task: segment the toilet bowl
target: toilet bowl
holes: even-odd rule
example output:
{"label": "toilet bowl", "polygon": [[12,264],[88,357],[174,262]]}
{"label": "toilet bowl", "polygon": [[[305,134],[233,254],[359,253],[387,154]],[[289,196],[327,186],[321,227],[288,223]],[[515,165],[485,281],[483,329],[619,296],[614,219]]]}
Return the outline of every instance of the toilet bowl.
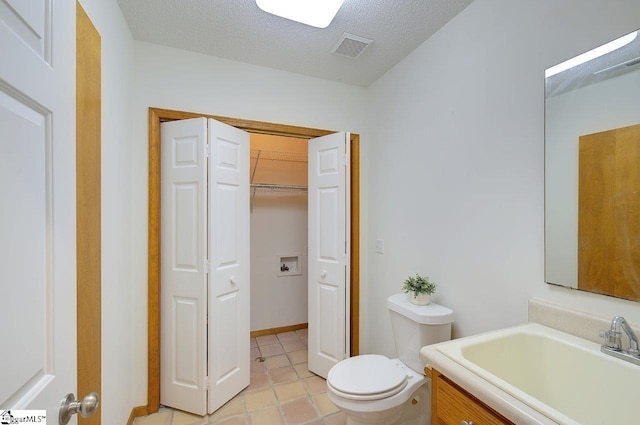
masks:
{"label": "toilet bowl", "polygon": [[349,425],[372,424],[391,424],[396,423],[406,409],[421,404],[418,409],[430,403],[427,392],[421,397],[416,394],[421,387],[426,387],[428,380],[425,376],[414,371],[397,359],[392,360],[382,355],[362,355],[350,358],[338,363],[335,367],[330,370],[327,382],[329,398],[337,407],[347,415]]}
{"label": "toilet bowl", "polygon": [[431,423],[430,381],[424,374],[424,367],[419,358],[419,351],[422,346],[449,340],[454,316],[450,309],[436,304],[418,306],[411,304],[405,294],[397,294],[388,298],[387,305],[389,309],[398,358],[392,359],[382,355],[372,354],[360,355],[343,360],[332,367],[327,378],[328,397],[347,417],[347,425],[383,424],[388,425],[426,425]]}

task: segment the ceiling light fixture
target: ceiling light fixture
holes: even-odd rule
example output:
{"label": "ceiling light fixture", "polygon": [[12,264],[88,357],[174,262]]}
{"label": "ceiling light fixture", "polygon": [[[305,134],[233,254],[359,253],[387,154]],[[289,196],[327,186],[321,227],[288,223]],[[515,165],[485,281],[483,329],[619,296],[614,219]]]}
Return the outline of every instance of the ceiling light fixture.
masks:
{"label": "ceiling light fixture", "polygon": [[258,7],[264,11],[271,14],[318,28],[325,28],[331,23],[344,1],[345,0],[255,0]]}
{"label": "ceiling light fixture", "polygon": [[632,42],[636,38],[638,31],[626,35],[601,46],[575,57],[550,68],[545,71],[545,78],[548,78],[554,75],[587,62],[598,57],[603,56],[624,46]]}

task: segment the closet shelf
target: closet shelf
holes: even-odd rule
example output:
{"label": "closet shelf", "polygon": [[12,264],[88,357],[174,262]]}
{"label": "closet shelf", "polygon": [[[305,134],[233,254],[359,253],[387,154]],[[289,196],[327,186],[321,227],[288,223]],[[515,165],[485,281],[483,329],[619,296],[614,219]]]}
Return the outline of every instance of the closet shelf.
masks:
{"label": "closet shelf", "polygon": [[278,151],[258,150],[251,150],[251,159],[262,160],[284,161],[293,162],[300,162],[304,163],[308,162],[307,152],[282,152]]}

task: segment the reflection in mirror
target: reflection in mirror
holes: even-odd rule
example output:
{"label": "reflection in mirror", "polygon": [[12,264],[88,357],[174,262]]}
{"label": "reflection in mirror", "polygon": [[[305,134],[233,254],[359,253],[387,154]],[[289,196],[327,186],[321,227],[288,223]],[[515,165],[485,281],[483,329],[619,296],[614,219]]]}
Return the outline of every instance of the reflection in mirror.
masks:
{"label": "reflection in mirror", "polygon": [[640,34],[636,31],[545,71],[545,279],[549,283],[634,300],[640,300]]}

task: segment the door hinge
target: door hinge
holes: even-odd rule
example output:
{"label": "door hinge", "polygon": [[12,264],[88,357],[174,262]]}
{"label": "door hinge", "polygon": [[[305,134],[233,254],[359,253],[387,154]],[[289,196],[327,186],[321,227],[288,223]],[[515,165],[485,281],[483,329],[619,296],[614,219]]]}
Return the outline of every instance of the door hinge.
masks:
{"label": "door hinge", "polygon": [[205,390],[209,390],[209,377],[207,376],[205,376],[204,381],[204,388]]}
{"label": "door hinge", "polygon": [[210,146],[211,145],[207,144],[205,146],[205,158],[208,158],[210,155]]}
{"label": "door hinge", "polygon": [[205,274],[209,274],[210,272],[210,263],[208,259],[205,259],[204,262],[203,266],[204,268],[204,272]]}

